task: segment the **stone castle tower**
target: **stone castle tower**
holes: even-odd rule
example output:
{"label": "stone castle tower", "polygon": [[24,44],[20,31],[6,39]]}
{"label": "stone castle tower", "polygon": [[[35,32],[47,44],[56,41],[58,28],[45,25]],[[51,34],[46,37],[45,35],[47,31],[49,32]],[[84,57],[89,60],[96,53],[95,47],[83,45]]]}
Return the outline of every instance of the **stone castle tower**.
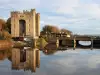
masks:
{"label": "stone castle tower", "polygon": [[34,38],[38,38],[40,35],[40,13],[36,13],[36,10],[35,9],[31,9],[31,11],[23,10],[23,12],[15,11],[11,12],[11,33],[12,37],[17,37],[24,36],[28,36],[26,35],[33,37]]}

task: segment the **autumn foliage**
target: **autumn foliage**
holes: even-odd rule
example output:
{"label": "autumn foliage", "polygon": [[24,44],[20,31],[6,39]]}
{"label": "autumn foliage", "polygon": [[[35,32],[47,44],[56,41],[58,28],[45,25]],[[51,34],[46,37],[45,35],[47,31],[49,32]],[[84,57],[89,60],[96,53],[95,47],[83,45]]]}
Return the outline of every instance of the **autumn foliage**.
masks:
{"label": "autumn foliage", "polygon": [[55,26],[49,25],[45,25],[47,26],[44,26],[41,32],[43,34],[49,33],[47,34],[54,32],[55,33],[59,33],[59,28]]}
{"label": "autumn foliage", "polygon": [[0,39],[7,39],[7,40],[11,38],[11,34],[9,34],[8,29],[8,23],[7,25],[8,21],[7,19],[7,23],[5,20],[1,19],[0,20]]}
{"label": "autumn foliage", "polygon": [[58,33],[63,32],[69,34],[73,33],[72,32],[68,30],[63,28],[64,29],[59,29],[58,27],[50,25],[45,25],[42,30],[41,33],[41,35],[53,33]]}
{"label": "autumn foliage", "polygon": [[3,30],[6,24],[5,20],[1,19],[0,20],[0,31],[2,31],[2,28]]}
{"label": "autumn foliage", "polygon": [[69,34],[73,33],[72,32],[68,30],[63,28],[64,29],[59,30],[62,32]]}

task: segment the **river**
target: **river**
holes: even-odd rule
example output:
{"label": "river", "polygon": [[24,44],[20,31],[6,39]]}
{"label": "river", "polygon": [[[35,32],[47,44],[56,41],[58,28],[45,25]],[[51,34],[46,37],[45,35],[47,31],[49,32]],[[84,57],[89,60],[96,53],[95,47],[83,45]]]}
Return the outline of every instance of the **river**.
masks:
{"label": "river", "polygon": [[[44,51],[40,51],[37,49],[29,49],[25,51],[24,49],[12,48],[14,49],[10,50],[0,51],[0,75],[100,75],[100,49],[92,49],[94,50],[86,49],[77,49],[73,50],[73,49],[66,50],[60,51],[62,50],[55,51],[57,50]],[[39,57],[35,59],[35,58],[37,54],[41,54],[37,56]],[[29,62],[28,63],[27,58],[29,58]],[[34,63],[37,61],[38,64]],[[39,53],[36,52],[38,51]],[[25,65],[26,64],[28,65]]]}

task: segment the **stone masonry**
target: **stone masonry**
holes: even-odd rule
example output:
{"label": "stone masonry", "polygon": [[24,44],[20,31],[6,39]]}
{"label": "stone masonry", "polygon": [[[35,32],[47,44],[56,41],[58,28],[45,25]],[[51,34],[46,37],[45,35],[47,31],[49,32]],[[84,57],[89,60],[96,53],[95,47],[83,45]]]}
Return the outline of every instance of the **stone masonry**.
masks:
{"label": "stone masonry", "polygon": [[[36,13],[36,10],[35,9],[31,9],[31,11],[23,10],[23,12],[15,11],[11,12],[11,33],[12,37],[17,37],[26,36],[30,36],[34,38],[32,39],[38,38],[40,35],[40,13]],[[21,27],[20,21],[24,21],[26,23],[21,23],[26,25],[22,25],[24,26],[22,28],[25,27],[23,31],[22,30],[22,29],[20,29]],[[20,32],[22,31],[23,35],[20,35]]]}

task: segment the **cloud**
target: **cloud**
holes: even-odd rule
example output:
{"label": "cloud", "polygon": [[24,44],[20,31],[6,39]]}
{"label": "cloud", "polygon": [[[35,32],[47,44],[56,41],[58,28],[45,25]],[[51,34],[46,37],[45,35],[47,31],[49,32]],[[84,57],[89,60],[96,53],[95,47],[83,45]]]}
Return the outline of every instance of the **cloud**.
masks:
{"label": "cloud", "polygon": [[86,1],[82,0],[3,0],[1,1],[0,2],[0,15],[1,19],[3,17],[5,18],[10,17],[10,11],[15,10],[28,10],[32,8],[36,8],[37,12],[40,12],[41,14],[41,28],[46,24],[52,24],[58,26],[60,28],[65,28],[70,30],[74,32],[75,33],[90,34],[94,33],[92,34],[99,34],[99,30],[100,31],[98,28],[100,28],[100,1],[96,0],[92,1],[94,0],[84,0]]}
{"label": "cloud", "polygon": [[97,68],[100,63],[100,55],[94,55],[93,57],[92,55],[88,61],[88,66],[91,68]]}
{"label": "cloud", "polygon": [[[47,74],[58,75],[58,74],[61,75],[67,75],[65,74],[72,75],[81,75],[79,74],[86,75],[94,75],[94,73],[97,75],[99,75],[100,63],[99,59],[100,57],[100,53],[96,50],[97,51],[92,51],[88,49],[89,50],[84,50],[70,51],[68,50],[64,52],[57,52],[55,55],[55,57],[49,56],[51,57],[47,57],[45,56],[47,60],[46,61],[42,63],[42,67],[45,67],[43,71],[44,71],[44,73],[46,72]],[[43,60],[44,56],[43,58],[40,59]]]}

